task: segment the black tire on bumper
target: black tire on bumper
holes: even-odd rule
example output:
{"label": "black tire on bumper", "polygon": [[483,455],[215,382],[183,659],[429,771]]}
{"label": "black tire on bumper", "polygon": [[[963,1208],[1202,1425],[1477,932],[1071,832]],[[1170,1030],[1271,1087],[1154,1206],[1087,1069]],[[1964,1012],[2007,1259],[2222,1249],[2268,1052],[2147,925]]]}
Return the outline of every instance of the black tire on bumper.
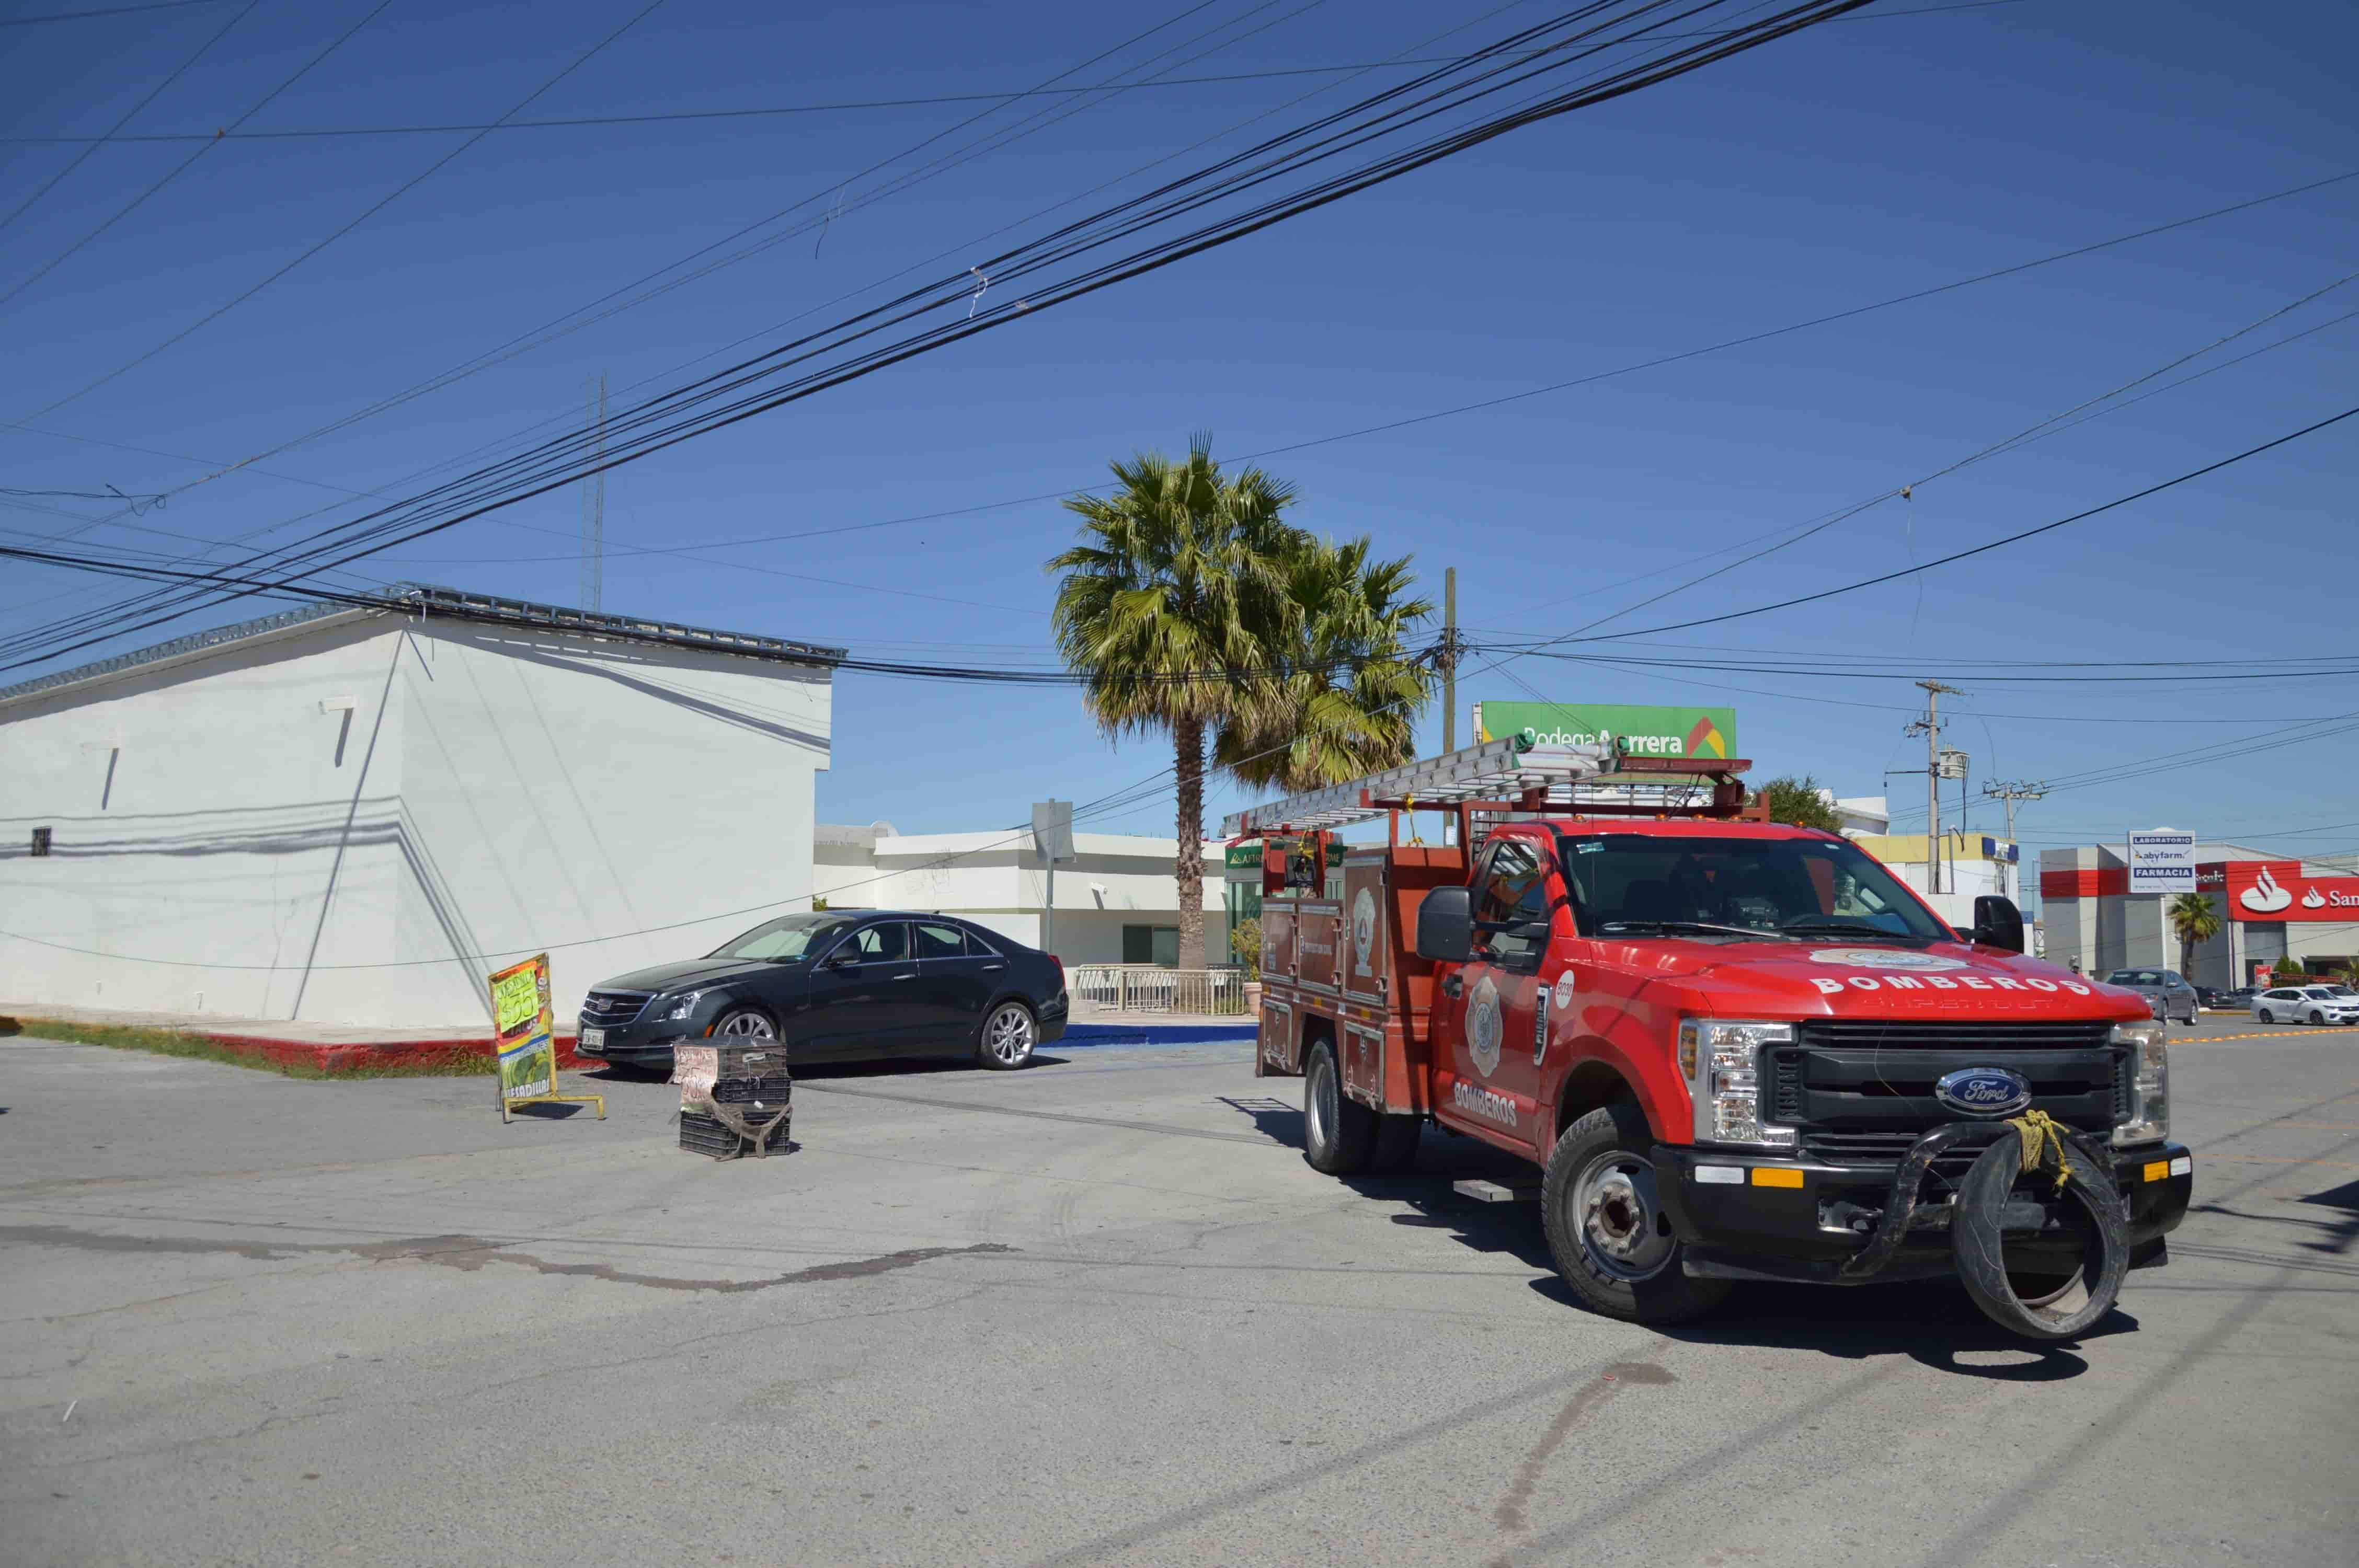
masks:
{"label": "black tire on bumper", "polygon": [[[1874,1225],[1853,1211],[1882,1208],[1891,1181],[1891,1166],[1844,1166],[1740,1152],[1658,1144],[1651,1151],[1661,1203],[1687,1249],[1690,1270],[1723,1279],[1768,1279],[1832,1283],[1862,1282],[1837,1278],[1843,1264],[1864,1249]],[[2152,1267],[2168,1260],[2162,1238],[2183,1221],[2192,1193],[2191,1156],[2185,1146],[2173,1143],[2112,1152],[2113,1182],[2125,1200],[2133,1267]],[[1873,1281],[1954,1275],[1956,1270],[1947,1228],[1915,1230]],[[1736,1173],[1734,1177],[1698,1179],[1699,1169]]]}

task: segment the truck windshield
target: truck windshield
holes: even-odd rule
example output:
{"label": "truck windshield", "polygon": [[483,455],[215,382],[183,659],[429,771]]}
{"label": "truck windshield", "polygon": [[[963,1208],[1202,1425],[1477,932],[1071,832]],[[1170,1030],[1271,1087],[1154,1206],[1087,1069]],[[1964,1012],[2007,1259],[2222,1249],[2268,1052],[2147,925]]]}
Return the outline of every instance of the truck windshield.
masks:
{"label": "truck windshield", "polygon": [[1684,935],[1783,934],[1797,937],[1854,936],[1904,941],[1953,940],[1883,866],[1848,842],[1813,838],[1699,838],[1607,833],[1560,838],[1560,849],[1579,930],[1585,935],[1667,932]]}

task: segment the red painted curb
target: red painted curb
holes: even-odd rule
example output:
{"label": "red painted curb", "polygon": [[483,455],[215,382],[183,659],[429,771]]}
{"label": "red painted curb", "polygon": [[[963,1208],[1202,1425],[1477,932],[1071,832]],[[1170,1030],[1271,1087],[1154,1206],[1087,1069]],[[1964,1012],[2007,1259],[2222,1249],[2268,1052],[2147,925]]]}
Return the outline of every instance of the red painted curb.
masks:
{"label": "red painted curb", "polygon": [[[201,1032],[200,1037],[272,1065],[310,1066],[329,1074],[440,1065],[458,1056],[489,1061],[497,1054],[494,1040],[415,1040],[362,1043],[310,1043],[275,1037]],[[558,1067],[577,1070],[607,1065],[575,1055],[575,1035],[555,1035]]]}

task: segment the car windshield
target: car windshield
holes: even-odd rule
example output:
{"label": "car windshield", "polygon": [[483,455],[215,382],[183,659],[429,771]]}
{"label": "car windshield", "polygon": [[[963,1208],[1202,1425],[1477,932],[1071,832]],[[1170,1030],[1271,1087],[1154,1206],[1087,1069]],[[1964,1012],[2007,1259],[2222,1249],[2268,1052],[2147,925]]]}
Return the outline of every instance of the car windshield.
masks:
{"label": "car windshield", "polygon": [[818,946],[822,946],[852,923],[842,916],[821,914],[805,914],[781,917],[750,930],[709,954],[709,957],[756,960],[791,960],[800,958]]}
{"label": "car windshield", "polygon": [[1580,932],[1587,935],[1625,934],[1649,929],[1692,932],[1699,927],[1722,927],[1722,934],[1781,933],[1815,938],[1843,935],[1908,941],[1951,940],[1953,935],[1925,910],[1885,867],[1847,841],[1825,838],[1669,836],[1606,833],[1560,838],[1560,849]]}
{"label": "car windshield", "polygon": [[2321,986],[2305,988],[2300,994],[2311,1000],[2331,1000],[2337,994],[2329,988]]}
{"label": "car windshield", "polygon": [[2124,986],[2159,986],[2167,983],[2167,978],[2162,972],[2148,970],[2118,970],[2109,976],[2106,983]]}

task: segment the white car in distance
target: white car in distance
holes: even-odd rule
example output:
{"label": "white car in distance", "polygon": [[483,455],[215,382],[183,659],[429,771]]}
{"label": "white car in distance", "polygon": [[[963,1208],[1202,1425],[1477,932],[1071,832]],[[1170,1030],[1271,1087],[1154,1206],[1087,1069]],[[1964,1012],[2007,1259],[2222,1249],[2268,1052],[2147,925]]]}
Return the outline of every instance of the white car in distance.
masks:
{"label": "white car in distance", "polygon": [[2268,988],[2255,996],[2252,1002],[2253,1015],[2260,1022],[2270,1025],[2278,1022],[2340,1024],[2359,1022],[2359,996],[2342,995],[2323,985]]}

